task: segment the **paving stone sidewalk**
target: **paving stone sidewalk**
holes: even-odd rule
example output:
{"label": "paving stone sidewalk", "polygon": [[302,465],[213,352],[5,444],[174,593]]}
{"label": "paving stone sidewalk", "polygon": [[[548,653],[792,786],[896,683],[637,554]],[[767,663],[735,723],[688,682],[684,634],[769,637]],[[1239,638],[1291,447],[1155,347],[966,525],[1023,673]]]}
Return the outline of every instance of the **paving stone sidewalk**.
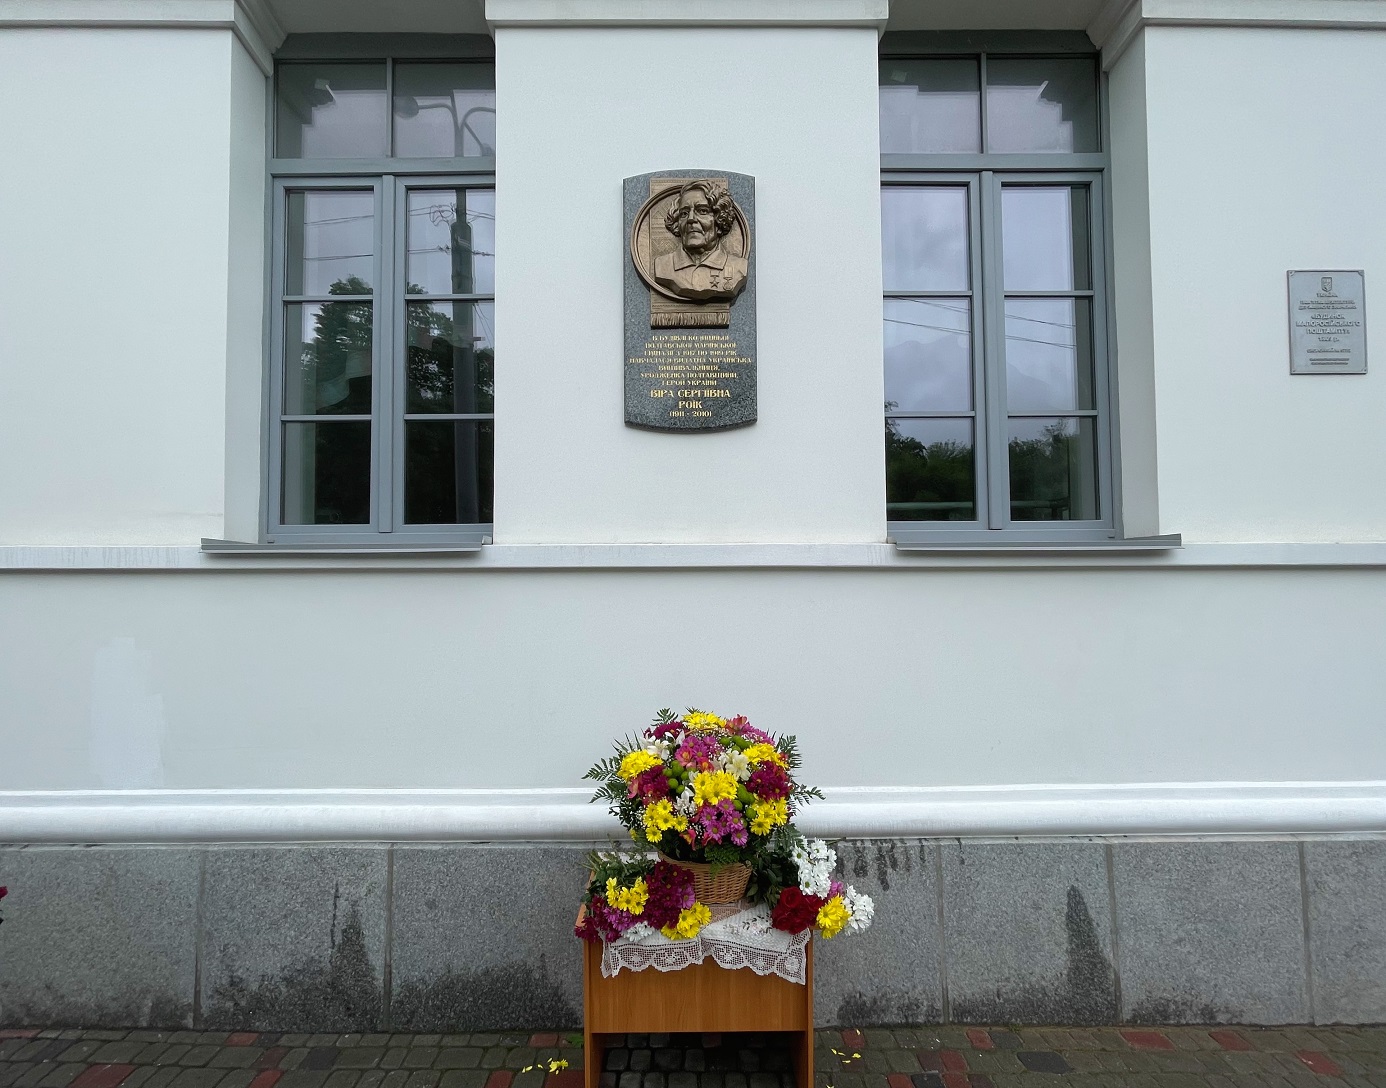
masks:
{"label": "paving stone sidewalk", "polygon": [[[1034,1028],[917,1026],[887,1029],[818,1031],[816,1042],[817,1088],[1201,1088],[1273,1088],[1338,1085],[1386,1088],[1386,1027],[1338,1028]],[[581,1036],[570,1033],[378,1034],[291,1034],[132,1030],[0,1029],[0,1088],[583,1088]],[[749,1034],[629,1037],[608,1052],[602,1088],[795,1088],[782,1038]]]}

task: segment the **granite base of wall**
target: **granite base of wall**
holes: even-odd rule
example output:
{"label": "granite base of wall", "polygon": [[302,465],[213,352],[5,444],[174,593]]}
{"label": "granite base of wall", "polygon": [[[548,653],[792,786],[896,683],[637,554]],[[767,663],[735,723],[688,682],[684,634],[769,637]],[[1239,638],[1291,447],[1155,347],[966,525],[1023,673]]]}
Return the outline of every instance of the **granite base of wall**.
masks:
{"label": "granite base of wall", "polygon": [[[581,1027],[580,949],[570,930],[585,876],[583,845],[511,844],[0,847],[0,883],[10,886],[0,936],[0,1026],[194,1027],[297,1031],[427,1031]],[[860,1026],[913,1022],[1094,1023],[1377,1023],[1386,1015],[1386,839],[1286,841],[847,841],[838,848],[845,877],[877,900],[877,923],[866,935],[817,944],[816,997],[819,1024]]]}

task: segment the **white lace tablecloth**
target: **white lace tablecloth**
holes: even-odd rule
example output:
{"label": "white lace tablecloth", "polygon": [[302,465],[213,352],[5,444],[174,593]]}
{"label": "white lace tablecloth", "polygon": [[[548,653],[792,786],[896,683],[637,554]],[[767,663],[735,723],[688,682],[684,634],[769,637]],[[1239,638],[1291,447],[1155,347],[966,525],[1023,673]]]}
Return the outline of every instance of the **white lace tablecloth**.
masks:
{"label": "white lace tablecloth", "polygon": [[806,983],[806,948],[811,936],[811,928],[795,935],[771,927],[769,907],[758,904],[708,924],[691,940],[670,940],[654,930],[633,939],[628,933],[615,941],[604,944],[601,968],[603,977],[612,977],[622,969],[640,971],[651,967],[662,972],[674,971],[698,964],[710,957],[720,966],[727,969],[748,968],[760,975],[774,974],[800,986]]}

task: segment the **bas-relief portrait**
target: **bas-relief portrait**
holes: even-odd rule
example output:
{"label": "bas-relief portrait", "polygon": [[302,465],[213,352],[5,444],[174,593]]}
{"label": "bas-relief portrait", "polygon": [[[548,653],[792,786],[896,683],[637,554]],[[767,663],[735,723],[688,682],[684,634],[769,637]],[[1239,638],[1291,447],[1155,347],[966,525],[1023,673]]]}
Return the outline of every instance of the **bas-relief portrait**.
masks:
{"label": "bas-relief portrait", "polygon": [[737,224],[737,208],[728,190],[707,180],[696,179],[684,184],[664,215],[664,228],[678,240],[678,249],[656,256],[654,272],[656,282],[674,295],[694,301],[732,300],[745,287],[748,267],[747,257],[727,251],[727,236]]}
{"label": "bas-relief portrait", "polygon": [[630,235],[630,255],[637,274],[650,291],[650,327],[730,327],[730,306],[748,285],[751,233],[749,221],[733,195],[726,177],[648,177],[649,196],[634,218]]}

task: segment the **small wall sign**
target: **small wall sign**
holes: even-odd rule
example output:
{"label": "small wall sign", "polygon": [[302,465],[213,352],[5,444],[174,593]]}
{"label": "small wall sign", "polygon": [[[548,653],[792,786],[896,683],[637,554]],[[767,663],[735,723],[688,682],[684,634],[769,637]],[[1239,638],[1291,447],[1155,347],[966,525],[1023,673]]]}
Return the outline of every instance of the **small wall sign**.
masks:
{"label": "small wall sign", "polygon": [[1367,369],[1364,273],[1360,270],[1288,271],[1290,354],[1292,374],[1365,374]]}

